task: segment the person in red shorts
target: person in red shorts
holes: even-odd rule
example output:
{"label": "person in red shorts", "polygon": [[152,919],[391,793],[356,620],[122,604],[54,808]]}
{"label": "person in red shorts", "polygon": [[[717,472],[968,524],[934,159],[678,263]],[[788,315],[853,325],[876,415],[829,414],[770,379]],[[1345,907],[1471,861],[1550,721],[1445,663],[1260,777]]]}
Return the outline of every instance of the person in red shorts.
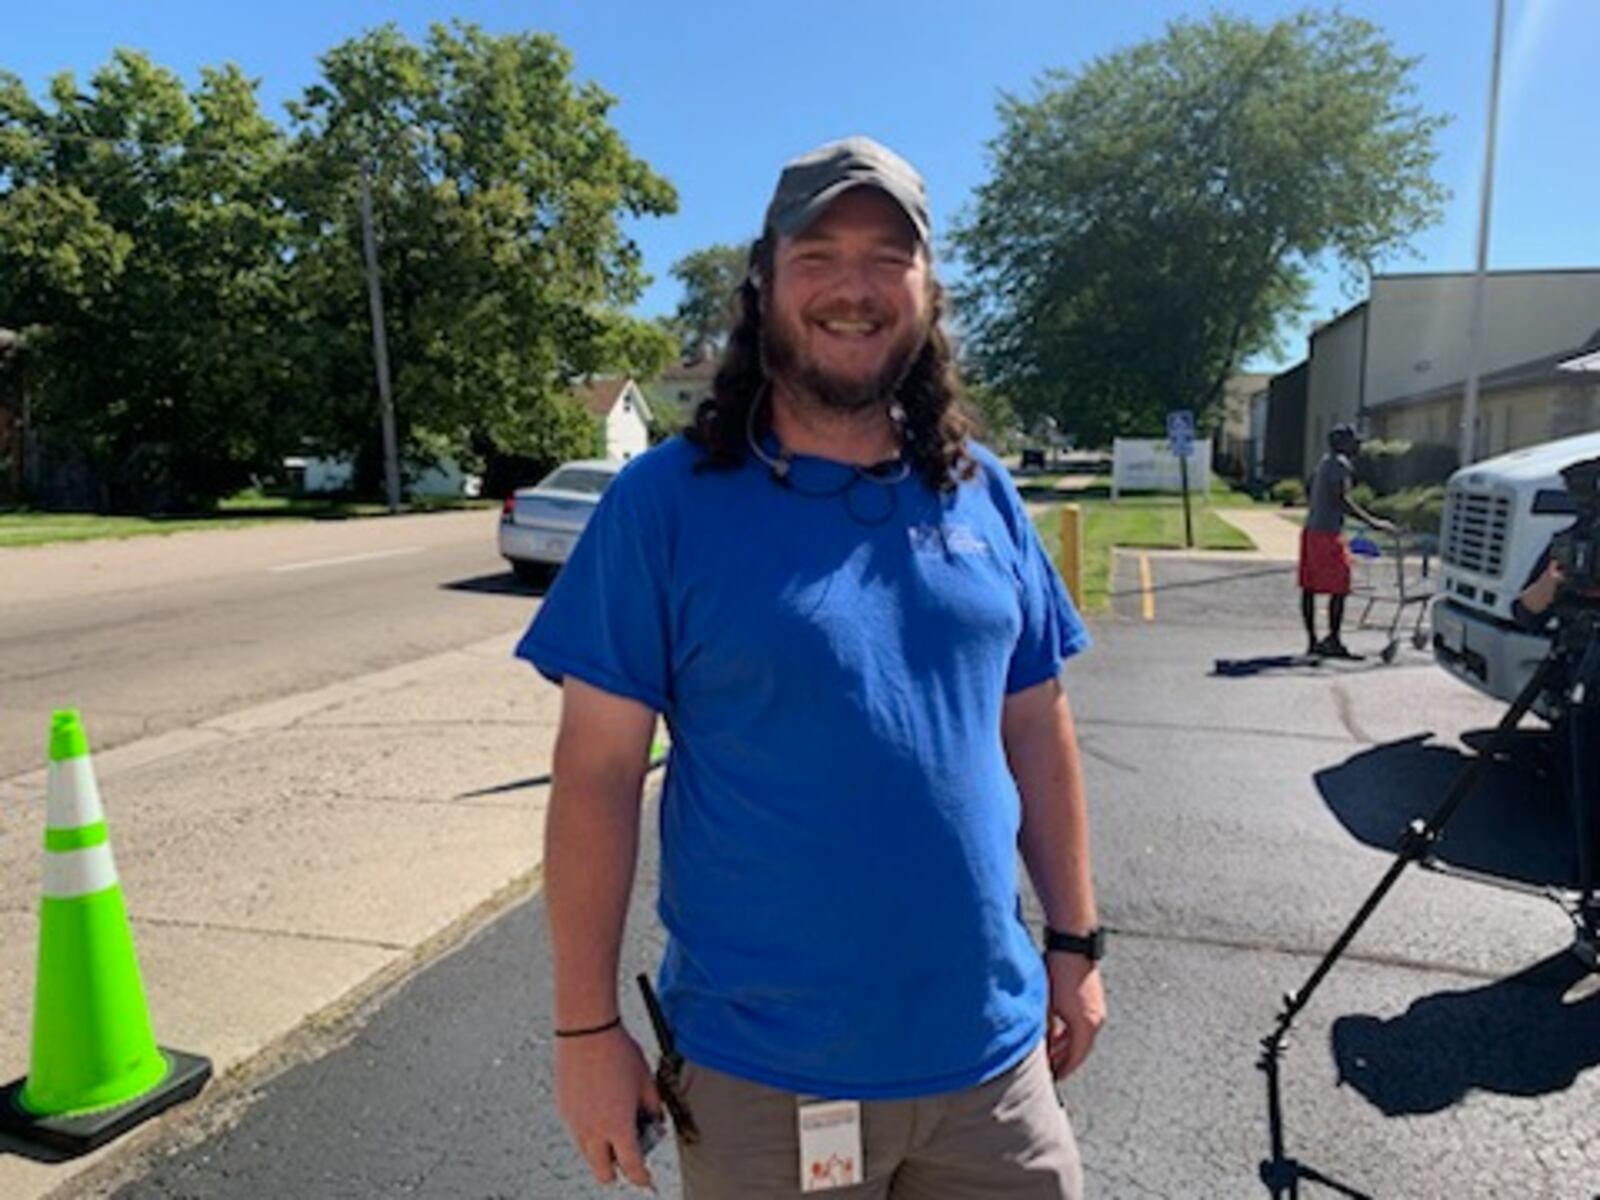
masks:
{"label": "person in red shorts", "polygon": [[[1341,535],[1346,513],[1380,531],[1393,532],[1393,524],[1367,513],[1349,497],[1354,478],[1354,461],[1361,445],[1355,427],[1341,423],[1328,432],[1328,450],[1319,463],[1310,481],[1308,515],[1301,536],[1298,579],[1302,594],[1302,613],[1308,640],[1308,656],[1354,660],[1361,658],[1346,647],[1340,637],[1346,597],[1351,590],[1351,569],[1349,551]],[[1328,595],[1329,636],[1319,641],[1315,626],[1316,595]]]}

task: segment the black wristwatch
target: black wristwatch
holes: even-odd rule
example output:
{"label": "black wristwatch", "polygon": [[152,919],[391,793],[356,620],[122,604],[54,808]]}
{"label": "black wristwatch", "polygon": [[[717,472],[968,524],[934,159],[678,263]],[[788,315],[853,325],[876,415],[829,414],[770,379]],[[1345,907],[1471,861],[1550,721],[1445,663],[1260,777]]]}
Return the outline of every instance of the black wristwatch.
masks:
{"label": "black wristwatch", "polygon": [[1097,927],[1082,935],[1070,934],[1045,926],[1044,931],[1044,949],[1047,954],[1053,952],[1076,954],[1086,958],[1092,962],[1097,962],[1105,956],[1106,936],[1103,928]]}

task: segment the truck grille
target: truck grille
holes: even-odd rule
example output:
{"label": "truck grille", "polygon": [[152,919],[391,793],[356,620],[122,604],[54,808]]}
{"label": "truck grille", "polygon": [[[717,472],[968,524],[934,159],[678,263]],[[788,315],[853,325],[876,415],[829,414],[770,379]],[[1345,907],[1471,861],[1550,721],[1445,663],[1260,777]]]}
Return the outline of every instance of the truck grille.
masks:
{"label": "truck grille", "polygon": [[1448,566],[1498,578],[1504,569],[1504,557],[1511,517],[1511,498],[1508,494],[1456,491],[1451,493],[1444,516],[1442,559]]}

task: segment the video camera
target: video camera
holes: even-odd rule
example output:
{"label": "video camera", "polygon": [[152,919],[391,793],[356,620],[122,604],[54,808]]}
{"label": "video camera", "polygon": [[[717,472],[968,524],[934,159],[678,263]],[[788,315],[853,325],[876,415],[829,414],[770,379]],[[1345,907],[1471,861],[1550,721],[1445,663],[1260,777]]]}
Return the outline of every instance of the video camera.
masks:
{"label": "video camera", "polygon": [[1563,569],[1565,597],[1573,597],[1600,589],[1600,457],[1572,464],[1561,472],[1565,486],[1565,492],[1543,490],[1536,497],[1534,508],[1535,513],[1572,513],[1575,519],[1572,525],[1555,536],[1551,542],[1551,558]]}

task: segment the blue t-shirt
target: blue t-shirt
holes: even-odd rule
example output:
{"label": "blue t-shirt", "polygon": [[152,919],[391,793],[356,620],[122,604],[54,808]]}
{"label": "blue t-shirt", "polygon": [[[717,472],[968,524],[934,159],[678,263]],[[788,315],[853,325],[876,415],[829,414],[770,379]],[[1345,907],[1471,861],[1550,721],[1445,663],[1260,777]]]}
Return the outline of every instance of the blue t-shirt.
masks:
{"label": "blue t-shirt", "polygon": [[796,456],[786,489],[756,460],[730,470],[693,470],[701,452],[677,438],[636,459],[614,480],[516,652],[555,681],[568,674],[663,713],[673,738],[660,811],[662,859],[658,912],[670,936],[659,980],[662,1002],[683,1054],[714,1069],[802,1094],[869,1099],[926,1095],[975,1085],[1016,1064],[1042,1036],[1047,980],[1020,911],[1017,849],[1021,803],[1003,752],[1000,717],[1005,696],[1050,679],[1089,640],[1003,466],[977,446],[978,476],[943,496],[913,476],[885,483],[824,459]]}

